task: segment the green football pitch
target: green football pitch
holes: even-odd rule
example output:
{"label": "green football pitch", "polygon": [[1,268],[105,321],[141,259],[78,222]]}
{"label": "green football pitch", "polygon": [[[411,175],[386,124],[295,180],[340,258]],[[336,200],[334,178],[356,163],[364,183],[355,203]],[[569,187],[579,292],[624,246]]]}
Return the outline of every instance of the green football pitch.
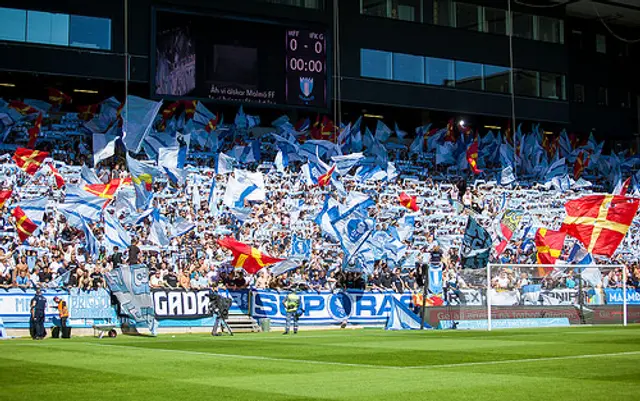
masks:
{"label": "green football pitch", "polygon": [[23,339],[0,341],[0,400],[207,400],[506,400],[640,400],[640,326],[621,327],[601,326],[554,329],[508,330],[490,332],[461,331],[387,332],[380,330],[303,331],[295,336],[278,333],[238,334],[233,337],[213,337],[202,335],[162,335],[156,338],[121,336],[114,339],[79,338],[37,341]]}

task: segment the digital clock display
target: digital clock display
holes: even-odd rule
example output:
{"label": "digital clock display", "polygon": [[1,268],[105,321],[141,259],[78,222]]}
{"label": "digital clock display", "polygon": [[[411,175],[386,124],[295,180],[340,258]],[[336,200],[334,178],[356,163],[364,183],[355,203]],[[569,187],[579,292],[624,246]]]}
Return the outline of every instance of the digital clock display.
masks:
{"label": "digital clock display", "polygon": [[325,107],[327,94],[326,47],[326,33],[307,30],[287,30],[286,35],[286,103],[309,106]]}

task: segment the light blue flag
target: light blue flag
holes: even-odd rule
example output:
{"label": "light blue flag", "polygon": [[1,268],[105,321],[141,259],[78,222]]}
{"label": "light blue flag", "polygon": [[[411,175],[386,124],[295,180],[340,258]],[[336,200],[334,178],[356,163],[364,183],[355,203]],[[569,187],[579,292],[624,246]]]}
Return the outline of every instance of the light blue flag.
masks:
{"label": "light blue flag", "polygon": [[292,258],[306,259],[310,259],[311,255],[311,239],[306,239],[298,237],[295,233],[292,237],[291,254]]}
{"label": "light blue flag", "polygon": [[160,247],[164,247],[169,245],[170,241],[166,233],[165,227],[163,222],[161,218],[159,209],[154,209],[152,213],[151,212],[152,222],[148,238],[150,242]]}
{"label": "light blue flag", "polygon": [[45,195],[44,197],[35,198],[35,199],[24,200],[19,203],[15,204],[14,207],[20,207],[24,213],[35,225],[39,226],[42,224],[48,201],[48,199]]}
{"label": "light blue flag", "polygon": [[250,219],[250,216],[252,212],[252,208],[248,207],[232,207],[228,209],[234,217],[238,220],[243,223]]}
{"label": "light blue flag", "polygon": [[301,166],[301,174],[300,176],[304,184],[312,186],[317,184],[317,181],[313,175],[312,175],[310,163],[305,163],[305,164]]}
{"label": "light blue flag", "polygon": [[230,178],[227,184],[224,195],[223,204],[229,207],[243,207],[246,198],[247,199],[256,201],[263,200],[266,195],[264,191],[264,180],[260,172],[253,173],[242,170],[236,170],[233,178]]}
{"label": "light blue flag", "polygon": [[244,207],[245,199],[251,194],[259,188],[255,185],[256,184],[251,183],[243,189],[238,198],[232,207],[239,209]]}
{"label": "light blue flag", "polygon": [[413,235],[415,228],[415,216],[406,214],[405,216],[398,220],[397,234],[400,241],[404,241],[409,240],[413,237]]}
{"label": "light blue flag", "polygon": [[363,245],[368,239],[375,229],[375,221],[363,214],[358,206],[355,206],[341,214],[336,208],[328,210],[329,216],[331,219],[331,223],[338,237],[338,239],[345,254],[345,259],[347,262],[358,253]]}
{"label": "light blue flag", "polygon": [[138,153],[142,146],[143,141],[150,131],[155,118],[163,102],[155,102],[135,96],[129,95],[124,106],[121,114],[123,121],[123,142],[126,148],[134,153]]}
{"label": "light blue flag", "polygon": [[131,238],[128,232],[124,230],[124,229],[116,218],[109,213],[104,213],[104,232],[106,243],[108,244],[107,249],[108,253],[113,253],[113,247],[117,246],[121,250],[128,248],[131,244]]}
{"label": "light blue flag", "polygon": [[111,157],[115,154],[116,140],[117,142],[118,137],[117,135],[105,134],[93,134],[93,153],[94,167],[103,160],[105,160]]}
{"label": "light blue flag", "polygon": [[179,147],[173,147],[169,148],[160,148],[158,156],[158,167],[165,168],[174,169],[178,168],[178,157],[180,149]]}
{"label": "light blue flag", "polygon": [[163,167],[163,171],[164,171],[167,177],[173,184],[181,186],[185,184],[187,177],[189,173],[186,169]]}
{"label": "light blue flag", "polygon": [[360,132],[359,127],[356,131],[355,126],[352,130],[353,134],[351,136],[351,150],[354,152],[362,152],[364,146],[363,141],[362,133]]}
{"label": "light blue flag", "polygon": [[225,154],[221,152],[218,156],[216,164],[216,174],[225,174],[230,173],[234,171],[234,167],[235,159],[232,157]]}
{"label": "light blue flag", "polygon": [[153,130],[145,138],[142,146],[149,159],[154,160],[158,159],[159,152],[161,148],[171,148],[179,146],[175,133],[164,131],[166,132],[161,132]]}
{"label": "light blue flag", "polygon": [[441,143],[447,131],[446,127],[437,131],[432,135],[428,137],[427,138],[427,150],[430,151],[436,150],[438,145]]}
{"label": "light blue flag", "polygon": [[209,195],[208,198],[209,210],[209,214],[215,216],[218,214],[218,209],[217,202],[218,204],[218,199],[216,195],[216,182],[215,178],[212,178]]}
{"label": "light blue flag", "polygon": [[545,174],[545,179],[550,180],[556,177],[567,175],[568,171],[564,158],[561,158],[550,165]]}
{"label": "light blue flag", "polygon": [[424,136],[421,134],[416,134],[416,136],[410,146],[409,151],[410,154],[420,154],[424,153]]}
{"label": "light blue flag", "polygon": [[[590,265],[595,263],[590,253],[586,250],[577,242],[573,247],[569,255],[568,262],[577,265]],[[599,268],[595,267],[584,267],[582,268],[574,268],[574,271],[581,274],[581,276],[590,286],[595,287],[602,284],[602,276]]]}
{"label": "light blue flag", "polygon": [[150,202],[153,196],[152,187],[154,180],[162,174],[162,171],[157,168],[141,162],[133,158],[127,153],[126,158],[128,169],[131,175],[132,182],[134,186],[136,195],[136,209],[147,209]]}
{"label": "light blue flag", "polygon": [[181,217],[178,217],[174,223],[174,224],[169,227],[170,234],[170,238],[174,238],[179,237],[188,233],[195,229],[196,225]]}
{"label": "light blue flag", "polygon": [[442,265],[440,264],[438,265],[430,265],[428,269],[429,282],[428,289],[429,293],[435,295],[442,294],[443,290],[443,276]]}
{"label": "light blue flag", "polygon": [[594,264],[593,259],[590,253],[586,250],[577,242],[573,247],[569,255],[568,259],[569,263],[581,265],[585,265]]}
{"label": "light blue flag", "polygon": [[438,145],[436,153],[436,164],[438,165],[442,164],[446,165],[450,165],[455,163],[455,158],[454,154],[455,146],[452,142],[447,142],[441,145]]}
{"label": "light blue flag", "polygon": [[106,201],[105,199],[94,195],[76,186],[68,185],[65,190],[65,197],[64,202],[58,205],[57,209],[64,215],[71,226],[80,227],[83,220],[94,222],[100,219],[101,214]]}
{"label": "light blue flag", "polygon": [[84,233],[85,237],[85,243],[86,249],[91,256],[93,261],[97,261],[99,254],[99,244],[95,236],[90,228],[87,223],[87,220],[83,219],[81,227]]}
{"label": "light blue flag", "polygon": [[328,195],[327,195],[324,202],[323,207],[316,217],[315,217],[314,221],[321,229],[324,234],[333,241],[338,241],[338,235],[335,230],[335,229],[331,223],[331,216],[329,215],[329,211],[335,208],[337,213],[339,214],[339,210],[340,204],[335,200]]}
{"label": "light blue flag", "polygon": [[96,184],[103,184],[97,176],[94,169],[90,168],[87,164],[84,164],[81,169],[80,176],[81,180],[85,182],[87,185]]}
{"label": "light blue flag", "polygon": [[192,185],[192,202],[194,206],[194,212],[196,213],[198,212],[200,208],[201,200],[200,192],[198,187],[194,185],[193,187]]}
{"label": "light blue flag", "polygon": [[[276,171],[283,173],[285,170],[285,157],[282,151],[283,150],[279,150],[274,160],[274,164],[276,168]],[[286,157],[286,161],[288,165],[288,157]]]}
{"label": "light blue flag", "polygon": [[403,139],[407,136],[407,132],[406,131],[402,131],[399,127],[397,123],[395,123],[395,131],[396,135],[400,138]]}
{"label": "light blue flag", "polygon": [[278,276],[287,272],[291,270],[297,269],[301,264],[299,260],[292,259],[288,259],[283,261],[275,263],[270,267],[272,276]]}
{"label": "light blue flag", "polygon": [[382,143],[386,142],[389,138],[392,132],[381,120],[378,120],[376,129],[375,134],[375,139]]}
{"label": "light blue flag", "polygon": [[404,304],[396,298],[391,298],[392,302],[391,304],[390,313],[385,326],[385,330],[420,330],[422,325],[427,329],[432,328],[426,322],[422,324],[421,318],[412,311]]}

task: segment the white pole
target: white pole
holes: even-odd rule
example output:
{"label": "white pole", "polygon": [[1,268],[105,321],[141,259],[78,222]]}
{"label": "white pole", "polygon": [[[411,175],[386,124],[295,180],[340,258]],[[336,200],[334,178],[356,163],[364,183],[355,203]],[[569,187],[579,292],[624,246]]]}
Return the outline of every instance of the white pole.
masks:
{"label": "white pole", "polygon": [[486,293],[487,311],[488,331],[492,331],[492,319],[491,312],[492,314],[491,305],[491,269],[492,265],[490,262],[487,266],[487,282]]}
{"label": "white pole", "polygon": [[626,284],[627,278],[627,271],[626,266],[623,266],[623,326],[627,326],[627,288]]}

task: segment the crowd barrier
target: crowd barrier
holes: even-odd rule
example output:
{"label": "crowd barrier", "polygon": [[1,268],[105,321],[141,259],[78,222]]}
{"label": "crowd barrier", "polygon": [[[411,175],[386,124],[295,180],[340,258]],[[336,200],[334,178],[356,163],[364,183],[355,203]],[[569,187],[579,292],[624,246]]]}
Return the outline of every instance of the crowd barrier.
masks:
{"label": "crowd barrier", "polygon": [[[303,325],[339,325],[345,322],[356,325],[379,326],[384,325],[391,310],[393,297],[412,309],[412,292],[399,293],[380,291],[350,291],[337,292],[323,291],[299,292],[303,311],[299,323]],[[579,299],[578,290],[572,289],[541,290],[537,293],[526,290],[502,291],[498,292],[492,289],[492,319],[512,319],[566,317],[573,324],[585,323],[578,313]],[[208,312],[208,290],[154,289],[151,291],[156,317],[160,327],[208,327],[214,323]],[[53,298],[57,297],[68,302],[70,314],[69,326],[79,328],[90,328],[96,325],[117,322],[116,310],[111,304],[111,294],[103,289],[92,291],[47,289],[42,292],[48,302],[45,325],[50,328],[57,313]],[[284,325],[286,314],[283,301],[288,293],[271,290],[244,289],[235,291],[219,290],[221,295],[233,298],[229,315],[249,315],[258,320],[268,318],[274,326]],[[442,320],[479,320],[487,318],[486,289],[461,289],[461,295],[445,306],[427,308],[426,320],[435,327]],[[0,317],[8,328],[28,328],[30,315],[29,306],[35,290],[11,289],[0,289]],[[588,308],[594,323],[619,323],[623,300],[623,290],[619,288],[605,288],[600,297],[585,297],[584,308]],[[627,289],[629,322],[640,322],[640,294],[640,290]]]}

